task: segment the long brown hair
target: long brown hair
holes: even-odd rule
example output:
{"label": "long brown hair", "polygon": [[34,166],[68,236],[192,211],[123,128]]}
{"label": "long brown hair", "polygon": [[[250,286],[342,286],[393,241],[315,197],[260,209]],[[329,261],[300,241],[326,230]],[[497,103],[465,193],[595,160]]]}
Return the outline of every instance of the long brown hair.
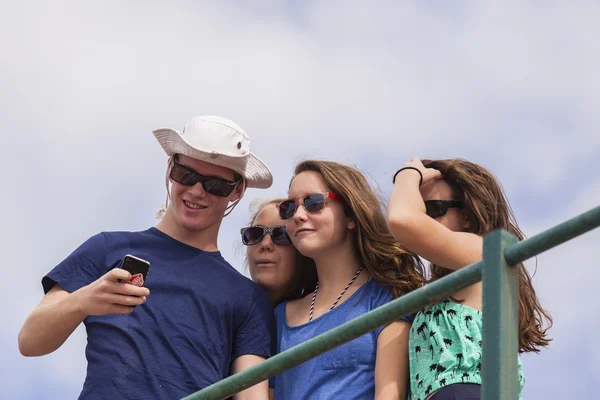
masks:
{"label": "long brown hair", "polygon": [[345,214],[356,222],[356,233],[353,237],[355,247],[358,251],[361,261],[374,279],[382,286],[390,290],[395,298],[410,292],[422,286],[424,279],[422,262],[416,254],[409,251],[398,244],[390,232],[384,215],[383,204],[373,190],[362,173],[356,168],[331,161],[305,160],[296,166],[294,176],[306,171],[313,171],[319,173],[329,189],[343,199]]}
{"label": "long brown hair", "polygon": [[[282,296],[282,297],[277,300],[278,303],[288,300],[298,299],[313,291],[316,285],[318,279],[315,264],[313,260],[304,256],[297,250],[295,250],[295,266],[294,282]],[[259,213],[268,206],[278,204],[287,199],[281,198],[275,198],[252,206],[256,207],[249,222],[250,226],[254,225],[256,219]]]}
{"label": "long brown hair", "polygon": [[[458,159],[428,160],[423,160],[423,165],[428,168],[433,168],[441,171],[444,181],[448,183],[452,190],[454,198],[463,202],[462,210],[468,221],[468,227],[466,231],[482,236],[499,229],[503,229],[515,235],[519,240],[523,240],[525,236],[517,224],[513,211],[499,182],[490,171],[472,162]],[[521,262],[519,269],[519,352],[539,352],[541,347],[546,347],[551,340],[547,335],[547,331],[552,325],[552,319],[549,313],[542,308],[533,286],[531,278],[525,266]],[[436,265],[431,265],[431,280],[435,280],[452,272],[452,271]]]}

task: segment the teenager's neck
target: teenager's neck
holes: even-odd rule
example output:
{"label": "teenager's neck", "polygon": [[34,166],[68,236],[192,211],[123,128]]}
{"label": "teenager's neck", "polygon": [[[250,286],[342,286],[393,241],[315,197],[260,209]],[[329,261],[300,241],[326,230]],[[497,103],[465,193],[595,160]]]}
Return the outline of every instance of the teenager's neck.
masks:
{"label": "teenager's neck", "polygon": [[202,250],[211,252],[218,251],[217,240],[220,225],[213,227],[208,227],[202,230],[189,230],[184,228],[177,224],[172,216],[167,212],[161,221],[156,226],[157,229],[176,240],[188,245]]}
{"label": "teenager's neck", "polygon": [[[339,249],[330,249],[321,256],[314,258],[317,271],[319,283],[319,293],[338,292],[346,286],[362,265],[362,263],[358,255],[351,246],[344,246]],[[368,280],[368,273],[364,268],[360,275],[353,284],[359,286]]]}

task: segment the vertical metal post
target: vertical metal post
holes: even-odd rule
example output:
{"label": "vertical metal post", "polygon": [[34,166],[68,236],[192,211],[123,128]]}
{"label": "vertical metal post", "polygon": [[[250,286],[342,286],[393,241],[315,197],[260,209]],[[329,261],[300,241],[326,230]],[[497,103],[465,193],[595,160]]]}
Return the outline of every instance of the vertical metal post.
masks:
{"label": "vertical metal post", "polygon": [[505,261],[504,250],[517,242],[516,237],[506,231],[499,230],[486,235],[484,240],[482,278],[483,282],[483,321],[482,400],[518,400],[518,341],[519,268],[509,266]]}

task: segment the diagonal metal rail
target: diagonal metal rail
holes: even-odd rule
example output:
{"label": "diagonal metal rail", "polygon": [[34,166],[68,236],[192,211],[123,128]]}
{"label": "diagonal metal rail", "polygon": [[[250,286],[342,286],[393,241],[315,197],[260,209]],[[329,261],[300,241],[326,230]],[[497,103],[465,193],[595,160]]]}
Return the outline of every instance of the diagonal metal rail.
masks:
{"label": "diagonal metal rail", "polygon": [[352,340],[405,315],[415,312],[483,279],[484,290],[483,309],[483,328],[484,342],[482,366],[482,399],[507,399],[514,400],[517,386],[518,314],[517,299],[518,287],[518,269],[510,267],[600,226],[600,205],[578,216],[520,242],[515,242],[515,237],[504,231],[492,232],[484,238],[484,259],[390,302],[312,339],[278,354],[242,372],[231,376],[186,397],[181,400],[221,400]]}

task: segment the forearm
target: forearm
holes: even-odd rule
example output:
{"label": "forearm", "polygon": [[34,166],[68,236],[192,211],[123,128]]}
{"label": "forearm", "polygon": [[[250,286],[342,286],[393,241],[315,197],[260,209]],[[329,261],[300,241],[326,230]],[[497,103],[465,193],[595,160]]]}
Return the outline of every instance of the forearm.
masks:
{"label": "forearm", "polygon": [[77,296],[73,293],[64,292],[59,294],[61,298],[54,302],[46,304],[41,304],[33,310],[26,320],[18,336],[18,343],[20,352],[25,356],[40,356],[48,354],[54,351],[60,347],[84,319],[85,315],[80,309],[78,305]]}
{"label": "forearm", "polygon": [[[267,379],[243,391],[238,393],[233,396],[233,400],[268,400],[268,393],[269,389]],[[265,358],[254,355],[244,355],[235,359],[233,363],[231,373],[234,374],[239,373],[265,360],[263,359]]]}
{"label": "forearm", "polygon": [[268,381],[263,381],[241,392],[240,392],[233,396],[234,400],[258,400],[262,399],[265,400],[269,399],[269,394]]}
{"label": "forearm", "polygon": [[388,204],[388,218],[390,229],[394,230],[394,226],[401,225],[406,225],[421,217],[425,217],[425,206],[419,188],[419,173],[413,170],[407,169],[399,173],[396,177],[395,183]]}
{"label": "forearm", "polygon": [[408,344],[409,340],[410,324],[404,321],[400,322],[394,322],[387,326],[380,334],[377,343],[377,350],[375,370],[375,400],[393,400],[406,399],[408,390],[409,370]]}

